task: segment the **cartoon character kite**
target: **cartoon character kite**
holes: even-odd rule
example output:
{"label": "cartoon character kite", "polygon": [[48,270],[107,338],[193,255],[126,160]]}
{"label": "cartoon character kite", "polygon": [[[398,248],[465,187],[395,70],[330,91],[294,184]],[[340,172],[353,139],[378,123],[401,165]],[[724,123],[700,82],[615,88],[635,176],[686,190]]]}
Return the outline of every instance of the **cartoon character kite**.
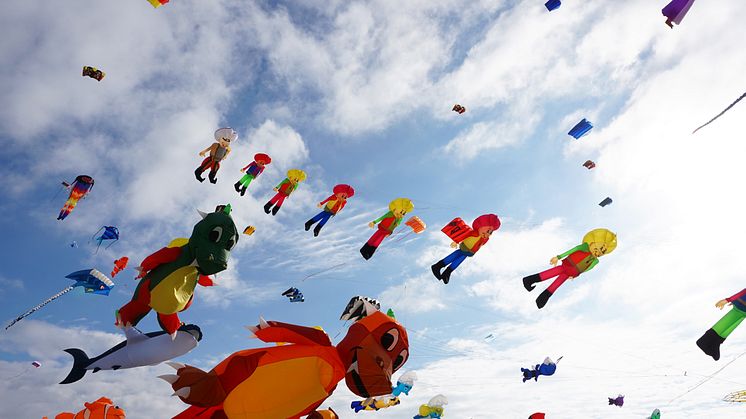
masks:
{"label": "cartoon character kite", "polygon": [[[493,214],[486,214],[478,217],[474,220],[470,229],[459,217],[453,220],[441,230],[452,240],[451,248],[459,247],[446,257],[430,267],[434,276],[445,284],[449,283],[451,273],[468,257],[472,257],[483,245],[487,243],[492,233],[498,229],[501,224],[497,215]],[[446,269],[441,272],[444,267]]]}
{"label": "cartoon character kite", "polygon": [[412,201],[406,198],[397,198],[389,203],[389,211],[377,219],[370,222],[369,225],[370,228],[375,228],[378,222],[378,229],[360,250],[361,255],[367,260],[371,258],[383,240],[393,232],[401,223],[405,214],[415,209]]}
{"label": "cartoon character kite", "polygon": [[413,419],[418,419],[433,418],[437,419],[441,418],[444,414],[444,405],[448,404],[447,398],[444,395],[440,394],[435,396],[426,404],[420,406],[418,414],[413,417]]}
{"label": "cartoon character kite", "polygon": [[287,197],[288,197],[296,190],[300,183],[306,179],[306,173],[299,169],[292,169],[287,172],[287,177],[273,189],[277,194],[264,206],[264,211],[268,214],[271,212],[273,216],[276,215]]}
{"label": "cartoon character kite", "polygon": [[208,177],[211,183],[215,184],[217,181],[216,175],[220,167],[220,163],[226,158],[231,151],[230,144],[238,139],[238,134],[231,128],[221,128],[215,131],[214,136],[216,142],[198,154],[203,157],[209,152],[209,154],[195,171],[196,179],[202,183],[205,179],[201,176],[204,171],[210,170]]}
{"label": "cartoon character kite", "polygon": [[697,346],[706,354],[710,356],[716,361],[720,359],[720,346],[733,331],[739,326],[746,316],[746,288],[731,296],[716,303],[716,307],[721,310],[727,305],[733,306],[714,326],[706,331],[703,336],[697,340]]}
{"label": "cartoon character kite", "polygon": [[[537,307],[540,309],[544,307],[548,300],[565,281],[576,277],[584,272],[591,270],[598,263],[601,256],[611,253],[617,246],[617,237],[615,233],[603,228],[590,231],[585,235],[581,244],[563,253],[552,258],[550,262],[554,267],[540,273],[531,275],[523,278],[523,284],[527,291],[532,291],[537,283],[551,278],[557,277],[547,289],[540,294],[536,301]],[[559,260],[563,260],[560,266],[556,266]]]}
{"label": "cartoon character kite", "polygon": [[557,364],[562,358],[561,356],[556,363],[549,357],[546,357],[542,364],[537,364],[533,369],[529,369],[521,368],[521,372],[523,373],[523,381],[524,383],[532,378],[536,381],[538,381],[538,377],[542,375],[546,376],[550,376],[554,374],[557,368]]}
{"label": "cartoon character kite", "polygon": [[400,376],[397,381],[396,386],[392,388],[391,395],[394,397],[373,398],[369,398],[363,401],[353,401],[351,404],[351,408],[357,413],[363,410],[378,410],[400,404],[399,396],[402,394],[408,395],[412,388],[415,380],[417,379],[416,373],[413,371],[408,371]]}
{"label": "cartoon character kite", "polygon": [[314,223],[318,223],[314,230],[314,236],[318,236],[324,225],[328,222],[330,218],[338,214],[343,209],[347,202],[347,199],[355,195],[354,188],[349,185],[343,184],[338,184],[333,189],[333,194],[318,204],[318,208],[324,208],[321,212],[309,220],[305,224],[305,230],[308,231]]}
{"label": "cartoon character kite", "polygon": [[264,170],[266,165],[271,163],[271,158],[267,154],[261,153],[257,153],[254,157],[254,161],[240,170],[244,175],[234,186],[235,190],[243,197],[252,180],[259,176]]}

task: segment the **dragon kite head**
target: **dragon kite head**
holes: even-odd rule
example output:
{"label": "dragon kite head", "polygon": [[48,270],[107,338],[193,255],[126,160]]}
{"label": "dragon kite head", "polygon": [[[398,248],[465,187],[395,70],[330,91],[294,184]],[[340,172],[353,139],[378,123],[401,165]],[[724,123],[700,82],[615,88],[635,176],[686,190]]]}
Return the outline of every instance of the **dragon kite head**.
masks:
{"label": "dragon kite head", "polygon": [[405,364],[409,355],[408,339],[406,329],[393,318],[379,311],[380,305],[374,300],[370,300],[364,297],[353,297],[342,316],[343,320],[355,319],[355,323],[350,326],[346,335],[337,346],[338,353],[346,368],[345,383],[352,392],[361,397],[370,397],[390,394],[392,389],[391,375]]}
{"label": "dragon kite head", "polygon": [[214,212],[208,214],[199,212],[203,219],[195,225],[188,243],[193,252],[199,273],[203,275],[210,275],[226,270],[230,252],[238,241],[239,237],[237,228],[230,214],[231,210],[230,205],[219,205]]}

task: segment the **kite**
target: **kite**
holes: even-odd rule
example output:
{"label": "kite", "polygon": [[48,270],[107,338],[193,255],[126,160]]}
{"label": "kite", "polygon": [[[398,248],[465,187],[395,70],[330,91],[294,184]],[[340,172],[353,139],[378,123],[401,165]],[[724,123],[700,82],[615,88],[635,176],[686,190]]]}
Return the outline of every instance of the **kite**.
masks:
{"label": "kite", "polygon": [[557,9],[561,6],[561,1],[559,0],[548,0],[545,4],[545,6],[550,12]]}
{"label": "kite", "polygon": [[589,160],[588,160],[582,165],[585,167],[589,170],[590,170],[596,167],[596,165],[593,161]]}
{"label": "kite", "polygon": [[85,292],[95,294],[108,296],[110,291],[114,285],[112,281],[102,273],[95,269],[87,269],[74,272],[65,277],[76,281],[73,285],[69,286],[28,311],[14,319],[5,329],[9,328],[19,321],[37,311],[61,296],[71,291],[76,287],[83,287]]}
{"label": "kite", "polygon": [[401,223],[405,214],[415,209],[412,201],[406,198],[397,198],[389,203],[389,211],[377,219],[370,222],[369,225],[370,228],[375,228],[378,222],[378,229],[360,250],[361,255],[367,260],[371,258],[383,240],[393,232]]}
{"label": "kite", "polygon": [[659,419],[661,418],[661,414],[659,409],[656,408],[652,413],[647,419]]}
{"label": "kite", "polygon": [[343,209],[347,202],[347,199],[355,195],[354,188],[349,185],[343,184],[339,184],[333,187],[333,194],[321,202],[317,205],[318,209],[323,207],[323,210],[305,223],[305,230],[308,231],[314,223],[318,222],[317,226],[314,229],[314,236],[317,237],[320,231],[330,218],[338,214]]}
{"label": "kite", "polygon": [[545,419],[545,413],[538,412],[533,414],[527,419]]}
{"label": "kite", "polygon": [[304,297],[302,293],[296,288],[294,287],[289,288],[289,289],[282,293],[282,295],[288,297],[290,302],[304,302]]}
{"label": "kite", "polygon": [[[98,243],[97,247],[96,252],[97,253],[103,241],[109,240],[113,241],[104,249],[107,249],[119,240],[119,231],[117,227],[113,226],[103,226],[93,235],[92,240],[95,239]],[[102,231],[103,229],[103,233],[98,237],[94,237]]]}
{"label": "kite", "polygon": [[599,206],[604,207],[611,204],[614,201],[609,197],[607,197],[599,203]]}
{"label": "kite", "polygon": [[306,419],[340,419],[339,417],[336,413],[332,408],[327,408],[329,409],[322,410],[318,410],[310,414]]}
{"label": "kite", "polygon": [[672,29],[674,23],[679,25],[687,13],[694,2],[694,0],[672,0],[669,4],[662,9],[662,13],[667,19],[665,23]]}
{"label": "kite", "polygon": [[[348,306],[361,302],[364,306],[359,319],[352,324],[344,337],[335,347],[326,332],[314,328],[260,319],[258,325],[247,328],[263,342],[288,342],[288,345],[243,350],[230,355],[209,372],[190,366],[179,367],[174,377],[161,377],[170,383],[175,393],[184,402],[193,405],[173,419],[202,417],[245,418],[297,418],[311,414],[328,398],[342,378],[351,392],[366,398],[388,394],[392,387],[390,376],[407,362],[409,350],[407,332],[403,326],[377,309],[367,300],[355,296]],[[347,308],[340,319],[344,320],[350,318]]]}
{"label": "kite", "polygon": [[35,368],[37,368],[41,367],[41,363],[37,361],[33,361],[32,364]]}
{"label": "kite", "polygon": [[175,338],[176,331],[182,325],[177,313],[187,309],[191,305],[196,285],[209,286],[215,285],[209,276],[225,270],[231,251],[239,239],[237,229],[230,214],[231,210],[230,205],[219,205],[214,212],[208,214],[200,212],[202,219],[194,227],[191,236],[188,240],[180,239],[170,247],[163,248],[145,258],[140,265],[139,283],[130,302],[121,307],[116,313],[116,325],[121,327],[134,326],[151,310],[156,311],[160,327]]}
{"label": "kite", "polygon": [[95,373],[102,370],[114,370],[134,368],[158,364],[186,354],[196,347],[202,338],[202,332],[198,326],[190,324],[179,326],[174,339],[164,331],[153,332],[144,334],[133,327],[124,328],[126,340],[118,344],[99,355],[90,359],[82,349],[70,348],[64,350],[73,357],[73,366],[67,377],[59,384],[68,384],[76,382],[83,378],[87,371],[91,370]]}
{"label": "kite", "polygon": [[77,204],[80,199],[84,199],[92,189],[94,184],[94,181],[92,177],[85,175],[80,175],[75,178],[75,180],[69,185],[65,187],[71,191],[68,198],[61,210],[57,218],[59,220],[63,220],[70,214]]}
{"label": "kite", "polygon": [[584,118],[571,129],[567,134],[571,136],[576,139],[580,138],[590,131],[593,127],[592,123]]}
{"label": "kite", "polygon": [[409,226],[412,230],[413,233],[418,234],[422,233],[426,228],[426,224],[420,218],[416,216],[411,216],[405,223],[405,225]]}
{"label": "kite", "polygon": [[448,403],[447,399],[444,395],[440,394],[434,397],[426,404],[420,406],[419,411],[417,415],[415,415],[413,419],[417,419],[434,418],[438,419],[442,417],[444,413],[444,406]]}
{"label": "kite", "polygon": [[487,342],[491,342],[495,340],[497,338],[491,333],[484,337],[484,341]]}
{"label": "kite", "polygon": [[736,391],[738,392],[734,392],[727,395],[723,398],[724,401],[733,402],[745,403],[746,401],[746,391]]}
{"label": "kite", "polygon": [[724,110],[717,115],[709,121],[706,123],[702,125],[693,131],[692,134],[696,133],[697,131],[713,122],[729,110],[740,101],[746,97],[746,93],[744,93]]}
{"label": "kite", "polygon": [[250,236],[254,234],[255,230],[255,227],[251,226],[247,226],[243,231],[243,234]]}
{"label": "kite", "polygon": [[459,113],[457,114],[462,114],[466,112],[466,108],[459,104],[455,104],[452,109],[452,111]]}
{"label": "kite", "polygon": [[259,176],[264,170],[266,165],[271,163],[271,158],[267,154],[261,153],[257,153],[254,157],[254,161],[240,170],[240,172],[245,173],[243,177],[234,185],[235,190],[243,197],[252,180]]}
{"label": "kite", "polygon": [[268,214],[271,212],[273,216],[276,215],[287,197],[288,197],[296,190],[300,183],[306,179],[306,173],[299,169],[292,169],[287,172],[287,177],[273,189],[277,193],[264,207],[264,211]]}
{"label": "kite", "polygon": [[202,183],[205,179],[201,176],[204,171],[210,169],[208,176],[211,183],[215,184],[217,180],[216,176],[219,169],[221,161],[225,159],[231,151],[230,144],[238,139],[238,134],[233,129],[229,128],[221,128],[215,131],[214,136],[216,142],[199,153],[202,158],[209,152],[209,154],[195,171],[195,178]]}
{"label": "kite", "polygon": [[[501,224],[497,215],[493,214],[487,214],[477,217],[473,222],[471,228],[464,223],[462,219],[456,218],[453,220],[441,230],[452,240],[451,248],[459,247],[446,257],[435,264],[430,266],[434,276],[445,284],[449,283],[451,273],[468,257],[472,257],[483,245],[487,243],[492,233],[498,229]],[[441,272],[444,267],[446,269]]]}
{"label": "kite", "polygon": [[157,8],[169,2],[169,0],[148,0],[149,3],[155,8]]}
{"label": "kite", "polygon": [[[408,371],[400,376],[395,387],[392,388],[391,395],[394,397],[374,398],[369,398],[363,401],[353,401],[351,404],[351,408],[357,413],[363,410],[378,410],[400,404],[399,396],[402,394],[408,395],[413,386],[414,382],[417,378],[416,373],[412,371]],[[390,313],[388,317],[393,317]]]}
{"label": "kite", "polygon": [[[523,373],[523,383],[533,378],[537,382],[540,375],[549,376],[553,375],[556,371],[557,365],[550,357],[546,357],[542,364],[537,364],[533,369],[529,369],[521,368],[521,372]],[[561,356],[557,362],[559,362],[562,358]]]}
{"label": "kite", "polygon": [[[550,262],[554,267],[540,273],[534,274],[523,278],[523,284],[527,291],[532,291],[537,283],[552,278],[557,277],[547,289],[540,294],[536,301],[537,307],[540,309],[544,307],[548,300],[565,281],[576,277],[584,272],[591,270],[599,262],[598,258],[613,251],[617,246],[617,237],[615,233],[603,228],[598,228],[587,233],[583,238],[583,243],[563,253],[552,258]],[[558,260],[562,260],[561,266],[557,266]]]}
{"label": "kite", "polygon": [[[59,413],[54,419],[125,419],[126,416],[124,410],[117,406],[109,399],[105,397],[102,397],[95,401],[90,403],[84,403],[85,408],[76,414],[68,412]],[[43,419],[47,419],[46,415]]]}
{"label": "kite", "polygon": [[83,66],[82,76],[86,76],[95,79],[100,82],[105,76],[104,72],[94,67],[88,66]]}
{"label": "kite", "polygon": [[703,336],[697,340],[697,346],[706,354],[710,356],[716,361],[720,359],[720,346],[726,339],[740,324],[746,317],[746,288],[731,296],[717,302],[716,307],[721,310],[727,305],[733,306],[714,326],[706,331]]}
{"label": "kite", "polygon": [[624,402],[624,396],[620,394],[615,398],[608,398],[608,404],[617,406],[621,408],[623,406]]}
{"label": "kite", "polygon": [[125,269],[128,263],[129,259],[129,258],[125,256],[114,261],[114,266],[112,271],[110,275],[113,278],[120,272]]}
{"label": "kite", "polygon": [[78,243],[75,241],[73,241],[68,245],[72,248],[76,248],[78,247]]}

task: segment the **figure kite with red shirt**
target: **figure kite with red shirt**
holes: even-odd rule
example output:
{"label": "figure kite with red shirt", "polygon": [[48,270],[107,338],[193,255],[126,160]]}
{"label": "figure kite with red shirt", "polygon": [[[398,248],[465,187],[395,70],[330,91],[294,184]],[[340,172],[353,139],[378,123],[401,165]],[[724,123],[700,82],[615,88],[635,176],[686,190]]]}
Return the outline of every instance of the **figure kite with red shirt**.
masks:
{"label": "figure kite with red shirt", "polygon": [[[603,228],[590,231],[585,235],[581,244],[563,253],[552,258],[550,262],[554,267],[540,273],[528,276],[523,278],[524,287],[529,291],[533,290],[536,283],[552,278],[557,277],[547,289],[540,294],[536,301],[537,307],[540,309],[544,307],[548,300],[567,279],[572,279],[584,272],[588,271],[597,265],[601,256],[611,253],[617,247],[617,237],[615,233]],[[561,260],[561,265],[556,265]]]}
{"label": "figure kite with red shirt", "polygon": [[[448,284],[452,272],[468,257],[472,257],[489,239],[492,233],[498,229],[501,224],[497,215],[493,214],[486,214],[478,217],[473,221],[471,229],[458,217],[441,230],[453,240],[450,247],[454,248],[459,247],[446,257],[430,267],[436,278]],[[441,272],[444,267],[446,269]]]}
{"label": "figure kite with red shirt", "polygon": [[731,333],[746,317],[746,288],[726,299],[721,300],[716,303],[716,307],[722,310],[727,304],[732,306],[731,310],[726,314],[696,342],[698,346],[705,354],[709,355],[716,361],[720,359],[720,346]]}
{"label": "figure kite with red shirt", "polygon": [[338,184],[333,189],[333,194],[318,204],[318,208],[324,208],[321,212],[309,220],[305,224],[305,230],[308,231],[314,223],[318,223],[314,230],[314,235],[315,237],[319,235],[320,231],[329,220],[329,219],[337,214],[343,209],[347,202],[347,199],[354,196],[354,188],[349,185],[343,184]]}
{"label": "figure kite with red shirt", "polygon": [[234,186],[235,190],[243,197],[252,180],[259,176],[264,170],[266,165],[271,163],[271,158],[267,154],[261,153],[257,153],[254,157],[254,161],[240,170],[244,175]]}
{"label": "figure kite with red shirt", "polygon": [[378,224],[378,229],[360,250],[361,255],[367,260],[371,258],[381,243],[387,236],[391,235],[396,228],[400,225],[405,215],[415,209],[412,201],[406,198],[397,198],[389,203],[389,211],[377,219],[370,222],[368,227],[375,228]]}

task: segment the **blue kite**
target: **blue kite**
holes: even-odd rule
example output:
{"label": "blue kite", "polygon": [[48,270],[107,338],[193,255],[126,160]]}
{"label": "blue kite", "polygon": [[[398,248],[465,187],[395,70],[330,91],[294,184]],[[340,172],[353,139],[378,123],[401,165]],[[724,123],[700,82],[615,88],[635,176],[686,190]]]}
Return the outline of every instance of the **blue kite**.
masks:
{"label": "blue kite", "polygon": [[294,287],[289,288],[289,289],[282,293],[282,295],[288,297],[290,302],[304,302],[304,297],[302,293],[296,288]]}
{"label": "blue kite", "polygon": [[[538,381],[538,376],[542,375],[546,376],[550,376],[554,374],[557,367],[557,363],[550,358],[546,357],[542,364],[538,364],[532,369],[521,368],[523,375],[523,381],[524,383],[532,378],[536,381]],[[562,356],[556,361],[559,362],[562,358]]]}
{"label": "blue kite", "polygon": [[559,0],[550,0],[545,3],[546,8],[550,11],[550,12],[557,9],[561,6],[561,1]]}
{"label": "blue kite", "polygon": [[[96,238],[95,239],[98,243],[97,247],[96,252],[97,253],[103,241],[108,240],[113,240],[105,249],[107,249],[119,240],[119,231],[117,227],[113,226],[103,226],[93,235],[92,239]],[[98,235],[103,229],[103,233],[99,237],[95,237],[97,233]]]}
{"label": "blue kite", "polygon": [[75,281],[74,285],[69,286],[16,318],[5,328],[6,330],[19,321],[37,311],[54,300],[78,287],[82,287],[86,293],[89,293],[108,296],[115,283],[98,270],[94,269],[87,269],[74,272],[65,277]]}
{"label": "blue kite", "polygon": [[592,123],[586,119],[584,117],[580,122],[575,125],[567,134],[571,136],[576,139],[580,138],[590,131],[593,127]]}
{"label": "blue kite", "polygon": [[614,201],[609,197],[607,197],[599,203],[599,206],[604,207],[611,204]]}

